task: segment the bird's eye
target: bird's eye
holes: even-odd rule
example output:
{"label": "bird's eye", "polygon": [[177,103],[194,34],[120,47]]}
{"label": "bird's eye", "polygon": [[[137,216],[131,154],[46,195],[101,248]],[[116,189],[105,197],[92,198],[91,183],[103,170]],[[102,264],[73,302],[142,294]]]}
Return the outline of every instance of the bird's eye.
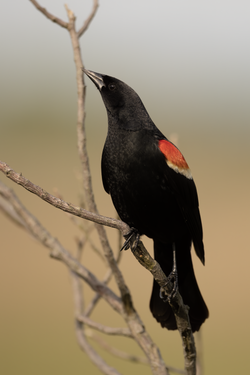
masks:
{"label": "bird's eye", "polygon": [[116,88],[115,84],[112,83],[108,85],[108,87],[110,91],[114,91]]}

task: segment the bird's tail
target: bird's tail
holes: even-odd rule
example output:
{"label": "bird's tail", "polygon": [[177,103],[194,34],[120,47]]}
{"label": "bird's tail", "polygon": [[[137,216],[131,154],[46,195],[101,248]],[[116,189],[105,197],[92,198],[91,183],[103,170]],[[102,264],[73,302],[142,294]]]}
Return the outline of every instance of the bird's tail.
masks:
{"label": "bird's tail", "polygon": [[[176,243],[176,254],[179,292],[182,296],[185,305],[189,305],[189,316],[192,329],[193,332],[198,331],[203,322],[208,318],[209,312],[201,294],[195,277],[190,251],[191,245],[190,240],[184,240]],[[162,298],[160,298],[160,288],[157,282],[154,280],[153,288],[150,303],[150,309],[154,317],[162,326],[170,330],[174,330],[177,329],[175,318],[172,310],[168,302],[164,302]],[[164,244],[158,241],[154,241],[155,260],[159,263],[166,276],[168,276],[172,270],[173,262],[173,249],[172,244]]]}

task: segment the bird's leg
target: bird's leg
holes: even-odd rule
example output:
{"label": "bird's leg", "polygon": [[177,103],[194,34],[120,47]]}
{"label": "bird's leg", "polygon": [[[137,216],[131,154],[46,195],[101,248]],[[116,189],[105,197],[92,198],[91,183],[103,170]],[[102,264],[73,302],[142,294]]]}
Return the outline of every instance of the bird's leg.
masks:
{"label": "bird's leg", "polygon": [[178,290],[178,274],[177,269],[176,254],[175,243],[173,243],[173,267],[171,272],[168,276],[167,279],[167,283],[172,282],[173,282],[174,285],[170,295],[169,294],[165,300],[163,294],[166,294],[163,288],[161,286],[160,291],[160,298],[163,299],[164,302],[170,302],[171,300],[176,294]]}
{"label": "bird's leg", "polygon": [[136,229],[132,227],[129,233],[128,234],[124,236],[126,240],[125,241],[120,251],[124,250],[128,250],[129,246],[130,246],[130,242],[133,237],[134,236],[135,236],[135,240],[134,238],[133,243],[131,248],[132,252],[137,246],[140,238],[140,235]]}

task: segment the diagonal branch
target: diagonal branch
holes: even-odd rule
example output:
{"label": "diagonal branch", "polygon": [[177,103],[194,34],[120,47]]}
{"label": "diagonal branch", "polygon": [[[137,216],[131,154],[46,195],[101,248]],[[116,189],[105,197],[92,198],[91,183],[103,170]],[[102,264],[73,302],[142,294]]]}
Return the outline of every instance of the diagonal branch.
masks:
{"label": "diagonal branch", "polygon": [[[177,327],[179,332],[181,336],[184,353],[185,367],[187,375],[196,375],[196,352],[195,343],[189,319],[188,311],[188,307],[184,304],[181,296],[178,291],[175,296],[171,298],[170,304],[175,315]],[[167,295],[171,295],[173,288],[173,284],[169,281],[164,273],[161,268],[158,262],[154,260],[145,248],[142,242],[139,240],[138,246],[131,251],[141,265],[151,272],[155,279]]]}
{"label": "diagonal branch", "polygon": [[65,201],[50,194],[39,186],[34,184],[30,181],[20,174],[16,172],[4,162],[0,161],[0,170],[10,179],[14,182],[20,185],[43,200],[57,208],[62,210],[75,216],[81,217],[81,218],[92,221],[96,223],[104,225],[118,229],[124,234],[128,233],[129,227],[125,223],[121,221],[116,219],[110,218],[97,214],[88,211]]}
{"label": "diagonal branch", "polygon": [[56,23],[62,27],[67,29],[68,27],[68,23],[53,15],[46,10],[47,9],[43,7],[35,0],[30,0],[33,5],[42,13],[49,19],[53,22]]}
{"label": "diagonal branch", "polygon": [[78,38],[80,38],[82,35],[87,29],[89,25],[96,13],[99,5],[98,2],[98,0],[93,0],[93,6],[92,11],[88,18],[85,21],[83,25],[79,31],[77,33]]}

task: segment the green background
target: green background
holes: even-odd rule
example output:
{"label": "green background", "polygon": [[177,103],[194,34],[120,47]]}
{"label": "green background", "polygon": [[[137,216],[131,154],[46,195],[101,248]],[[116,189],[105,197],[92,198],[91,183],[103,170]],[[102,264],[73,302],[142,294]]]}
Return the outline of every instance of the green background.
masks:
{"label": "green background", "polygon": [[[205,368],[205,374],[247,374],[250,370],[248,348],[250,303],[249,298],[249,200],[250,182],[249,111],[250,85],[249,73],[250,59],[249,41],[250,29],[249,17],[250,5],[247,1],[162,1],[134,0],[122,1],[101,1],[96,17],[81,40],[81,48],[86,68],[115,76],[132,86],[141,97],[152,118],[165,135],[176,141],[191,168],[198,190],[203,223],[206,258],[205,269],[194,256],[196,274],[203,295],[210,309],[210,318],[202,328]],[[80,171],[76,142],[76,88],[72,49],[67,31],[49,21],[27,0],[1,0],[0,25],[1,64],[0,77],[0,159],[32,181],[53,194],[58,190],[66,201],[78,204],[81,190]],[[0,213],[0,373],[5,375],[24,374],[100,374],[79,348],[74,333],[73,306],[70,277],[65,267],[49,257],[49,252]],[[136,261],[129,251],[124,253],[121,268],[132,293],[134,303],[149,333],[158,345],[167,364],[178,367],[183,367],[182,347],[178,333],[161,329],[152,317],[148,307],[151,290],[152,278]],[[106,114],[100,96],[92,83],[87,78],[87,135],[94,190],[100,213],[109,216],[116,216],[109,197],[103,190],[100,172],[100,159],[107,128]],[[1,175],[1,180],[13,188],[27,207],[56,238],[70,251],[76,251],[75,236],[81,236],[81,232],[66,215],[38,199]],[[145,366],[128,364],[124,361],[115,359],[101,350],[106,360],[124,374],[151,373]],[[120,318],[102,302],[92,317],[103,323],[114,326],[123,324]],[[90,13],[92,1],[69,1],[68,5],[76,14],[78,28]],[[106,271],[91,250],[86,250],[83,260],[101,279]],[[66,14],[62,1],[40,0],[40,4],[66,21]],[[109,342],[118,348],[142,355],[130,339],[107,338]],[[114,249],[117,244],[117,235],[114,230],[108,230]],[[92,297],[89,287],[85,288],[87,302]],[[148,247],[152,248],[151,241],[144,240]]]}

